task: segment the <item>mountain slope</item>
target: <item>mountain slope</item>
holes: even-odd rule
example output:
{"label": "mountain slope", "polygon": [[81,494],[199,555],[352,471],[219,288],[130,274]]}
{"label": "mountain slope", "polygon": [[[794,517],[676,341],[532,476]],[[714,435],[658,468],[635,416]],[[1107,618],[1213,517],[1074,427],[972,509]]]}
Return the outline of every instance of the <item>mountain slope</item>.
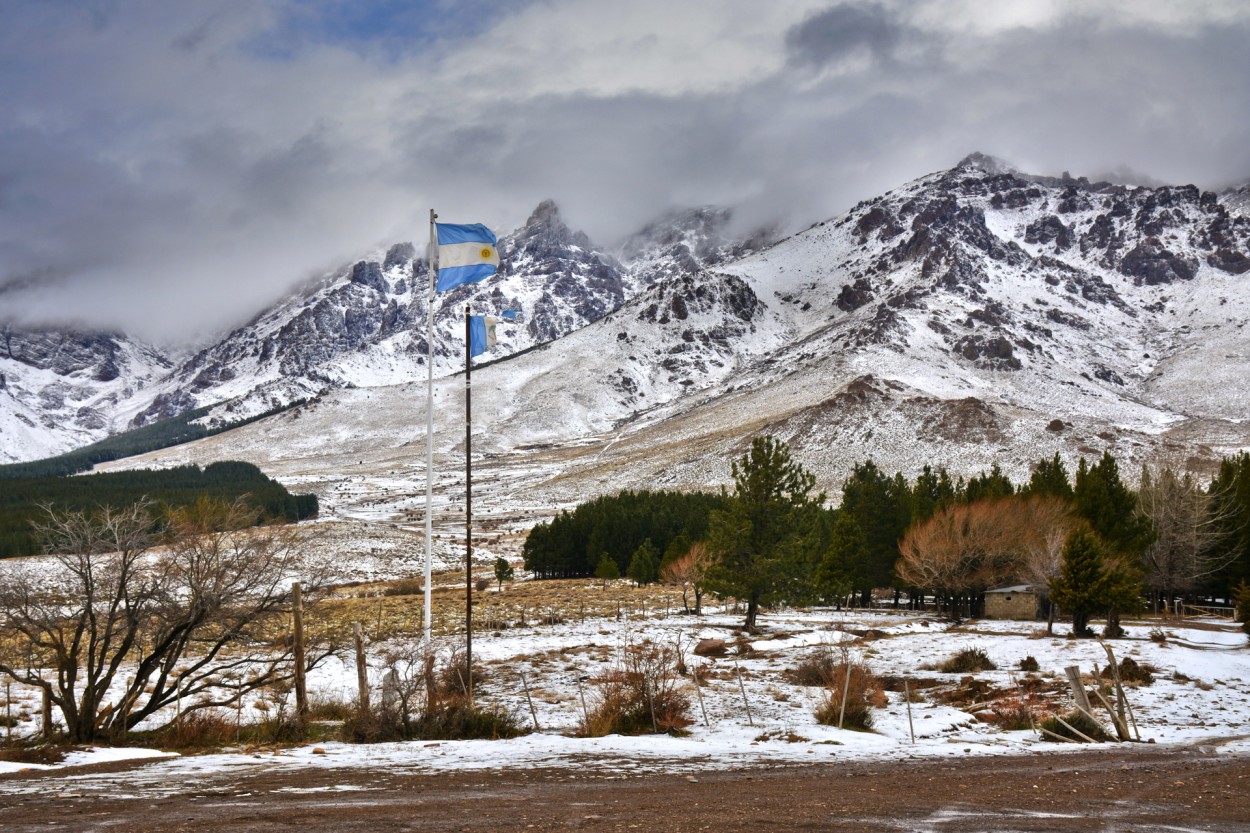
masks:
{"label": "mountain slope", "polygon": [[[836,489],[853,464],[871,456],[885,469],[914,473],[926,462],[971,472],[999,462],[1017,480],[1027,476],[1029,463],[1058,452],[1068,460],[1112,450],[1127,467],[1162,454],[1202,471],[1230,451],[1250,446],[1250,398],[1240,380],[1250,362],[1245,327],[1250,318],[1250,221],[1229,212],[1220,200],[1193,187],[1145,188],[1025,175],[975,155],[740,260],[661,279],[603,319],[543,347],[474,371],[476,447],[483,454],[484,508],[516,505],[517,493],[547,508],[627,486],[714,487],[728,481],[728,463],[758,432],[769,431],[789,440],[825,488]],[[382,471],[401,517],[421,487],[421,391],[407,387],[330,394],[315,405],[179,451],[165,459],[257,454],[278,470],[312,483],[349,459],[366,480]],[[450,478],[463,451],[463,391],[454,378],[439,384],[436,408],[439,469]],[[348,444],[339,455],[308,463],[320,431]],[[369,490],[353,486],[337,496],[326,480],[321,491],[326,507],[347,506]]]}
{"label": "mountain slope", "polygon": [[0,327],[0,463],[33,459],[61,452],[67,448],[86,444],[104,435],[110,427],[112,413],[118,403],[132,397],[170,371],[172,360],[159,350],[116,333],[46,328],[20,328],[8,324]]}

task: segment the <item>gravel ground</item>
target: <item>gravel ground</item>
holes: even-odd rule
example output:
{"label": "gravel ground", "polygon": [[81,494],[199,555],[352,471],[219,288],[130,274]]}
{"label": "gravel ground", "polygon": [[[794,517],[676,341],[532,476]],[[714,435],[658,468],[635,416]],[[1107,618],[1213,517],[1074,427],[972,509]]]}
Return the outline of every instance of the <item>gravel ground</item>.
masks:
{"label": "gravel ground", "polygon": [[[936,831],[958,833],[969,831],[1092,831],[1122,833],[1250,830],[1250,756],[1212,753],[1209,747],[1169,748],[1135,745],[1084,751],[1019,756],[765,768],[634,777],[596,768],[591,760],[581,766],[441,774],[395,773],[386,769],[288,770],[223,775],[220,780],[189,783],[185,793],[158,797],[122,793],[127,778],[118,778],[117,793],[79,792],[75,785],[137,766],[117,764],[47,774],[0,777],[0,828],[9,833],[55,830],[88,831],[310,831],[604,831]],[[41,789],[33,794],[3,790],[29,778],[39,778]]]}

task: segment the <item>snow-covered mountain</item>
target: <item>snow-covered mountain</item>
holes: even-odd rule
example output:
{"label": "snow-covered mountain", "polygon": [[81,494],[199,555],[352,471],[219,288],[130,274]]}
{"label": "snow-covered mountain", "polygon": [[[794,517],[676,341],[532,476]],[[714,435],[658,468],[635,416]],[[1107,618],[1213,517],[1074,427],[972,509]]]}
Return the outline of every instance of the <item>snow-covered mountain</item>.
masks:
{"label": "snow-covered mountain", "polygon": [[97,440],[107,434],[116,408],[170,372],[173,360],[158,349],[116,333],[50,328],[23,328],[9,324],[0,324],[0,463],[44,457]]}
{"label": "snow-covered mountain", "polygon": [[[13,404],[0,408],[0,462],[27,459],[64,451],[116,432],[207,406],[215,406],[208,423],[230,423],[342,388],[394,385],[426,377],[427,264],[412,243],[398,243],[321,278],[175,366],[162,359],[155,372],[142,361],[121,361],[118,380],[96,401],[79,385],[74,400],[83,413],[64,414],[60,381],[9,373],[25,381],[12,389]],[[518,324],[500,324],[493,359],[560,338],[603,317],[661,278],[694,275],[700,268],[767,243],[768,232],[757,232],[744,241],[728,234],[729,210],[706,208],[668,214],[626,241],[618,257],[565,224],[554,201],[543,201],[520,229],[500,239],[501,267],[497,277],[435,296],[435,375],[454,373],[463,367],[463,312],[466,305],[479,315],[519,309],[524,315]],[[74,342],[78,334],[48,331],[39,336]],[[159,357],[151,348],[135,347],[141,354]]]}
{"label": "snow-covered mountain", "polygon": [[[523,495],[530,513],[624,487],[712,487],[729,482],[729,462],[761,431],[785,438],[825,488],[836,489],[853,464],[871,456],[886,470],[914,473],[927,462],[970,472],[998,463],[1019,480],[1033,461],[1058,453],[1068,460],[1112,450],[1126,467],[1161,456],[1200,471],[1250,443],[1250,393],[1244,383],[1250,355],[1250,219],[1230,212],[1221,198],[1190,186],[1153,188],[1024,175],[989,157],[974,154],[952,169],[921,178],[773,245],[731,261],[668,273],[601,319],[541,347],[484,367],[474,373],[475,452],[483,453],[484,512],[493,487],[500,501]],[[320,490],[329,508],[343,498],[318,478],[333,477],[349,495],[371,494],[370,513],[379,497],[354,481],[385,473],[387,492],[419,495],[420,388],[409,386],[329,393],[315,404],[144,461],[171,462],[241,455]],[[447,378],[437,388],[435,443],[444,471],[455,472],[463,449],[463,389]],[[309,466],[330,436],[336,448]]]}

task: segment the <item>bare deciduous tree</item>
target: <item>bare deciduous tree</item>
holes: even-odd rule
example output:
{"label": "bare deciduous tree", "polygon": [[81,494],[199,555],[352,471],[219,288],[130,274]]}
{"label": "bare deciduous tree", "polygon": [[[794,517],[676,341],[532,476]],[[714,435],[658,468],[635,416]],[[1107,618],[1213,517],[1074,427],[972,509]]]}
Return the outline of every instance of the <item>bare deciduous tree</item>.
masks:
{"label": "bare deciduous tree", "polygon": [[939,510],[928,520],[911,528],[900,545],[901,556],[897,569],[900,579],[912,586],[933,592],[951,602],[951,616],[958,618],[960,602],[974,595],[1004,581],[1031,578],[1041,581],[1057,572],[1063,545],[1072,522],[1065,503],[1059,499],[1035,496],[1025,499],[1016,497],[996,499],[947,506]]}
{"label": "bare deciduous tree", "polygon": [[701,615],[701,602],[704,591],[704,583],[706,571],[714,559],[703,541],[693,543],[689,550],[664,566],[661,571],[661,578],[664,582],[681,586],[683,596],[683,606],[687,611],[691,609],[688,602],[687,591],[694,593],[694,615]]}
{"label": "bare deciduous tree", "polygon": [[1217,572],[1236,558],[1235,554],[1220,553],[1215,545],[1223,533],[1226,519],[1219,510],[1224,503],[1201,488],[1188,473],[1179,476],[1173,467],[1164,462],[1143,469],[1138,496],[1138,506],[1154,527],[1155,539],[1144,551],[1142,558],[1147,588],[1163,597],[1169,608],[1176,596],[1194,590],[1200,579]]}
{"label": "bare deciduous tree", "polygon": [[1053,495],[1035,494],[1025,499],[1022,510],[1027,521],[1023,524],[1019,545],[1022,558],[1022,577],[1038,588],[1046,588],[1046,598],[1048,633],[1053,633],[1055,606],[1049,599],[1049,587],[1051,580],[1060,574],[1064,546],[1073,529],[1086,523],[1075,515],[1070,501]]}
{"label": "bare deciduous tree", "polygon": [[[256,513],[241,500],[229,504],[205,500],[192,507],[169,513],[163,531],[156,531],[154,506],[146,501],[123,509],[103,508],[97,511],[50,511],[38,531],[58,567],[57,575],[41,581],[31,565],[0,588],[0,615],[16,638],[0,661],[0,672],[16,681],[42,689],[62,715],[70,741],[85,742],[122,733],[180,700],[184,711],[237,704],[245,694],[292,678],[292,646],[284,637],[291,595],[290,584],[298,540],[289,529],[269,526],[253,529]],[[309,670],[330,652],[323,646],[307,650],[306,665]],[[319,576],[304,575],[306,592],[320,585]]]}

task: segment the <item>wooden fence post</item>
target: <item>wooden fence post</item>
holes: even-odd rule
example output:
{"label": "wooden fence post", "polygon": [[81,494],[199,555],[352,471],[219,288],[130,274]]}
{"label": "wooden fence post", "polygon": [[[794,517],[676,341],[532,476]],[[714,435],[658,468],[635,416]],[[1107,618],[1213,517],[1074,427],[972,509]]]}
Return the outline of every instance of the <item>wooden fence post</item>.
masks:
{"label": "wooden fence post", "polygon": [[1078,708],[1088,714],[1091,710],[1091,705],[1080,674],[1079,666],[1069,666],[1064,669],[1069,681],[1072,692]]}
{"label": "wooden fence post", "polygon": [[369,692],[367,667],[362,628],[358,621],[354,626],[354,632],[358,685],[358,709],[363,716],[369,712]]}
{"label": "wooden fence post", "polygon": [[535,731],[539,731],[539,723],[526,678],[523,672],[519,672],[527,701],[534,725]]}
{"label": "wooden fence post", "polygon": [[737,675],[740,686],[740,689],[749,725],[753,727],[754,725],[752,714],[747,696],[740,666],[736,666]]}
{"label": "wooden fence post", "polygon": [[292,590],[293,594],[293,646],[294,680],[297,721],[302,725],[307,718],[309,709],[306,686],[302,595],[301,582],[293,582]]}
{"label": "wooden fence post", "polygon": [[905,698],[909,728],[911,738],[911,742],[914,746],[915,740],[914,725],[912,715],[908,678],[904,678]]}
{"label": "wooden fence post", "polygon": [[704,722],[705,727],[710,727],[701,691],[701,687],[699,679],[699,667],[694,667],[692,671],[694,679],[696,692]]}

